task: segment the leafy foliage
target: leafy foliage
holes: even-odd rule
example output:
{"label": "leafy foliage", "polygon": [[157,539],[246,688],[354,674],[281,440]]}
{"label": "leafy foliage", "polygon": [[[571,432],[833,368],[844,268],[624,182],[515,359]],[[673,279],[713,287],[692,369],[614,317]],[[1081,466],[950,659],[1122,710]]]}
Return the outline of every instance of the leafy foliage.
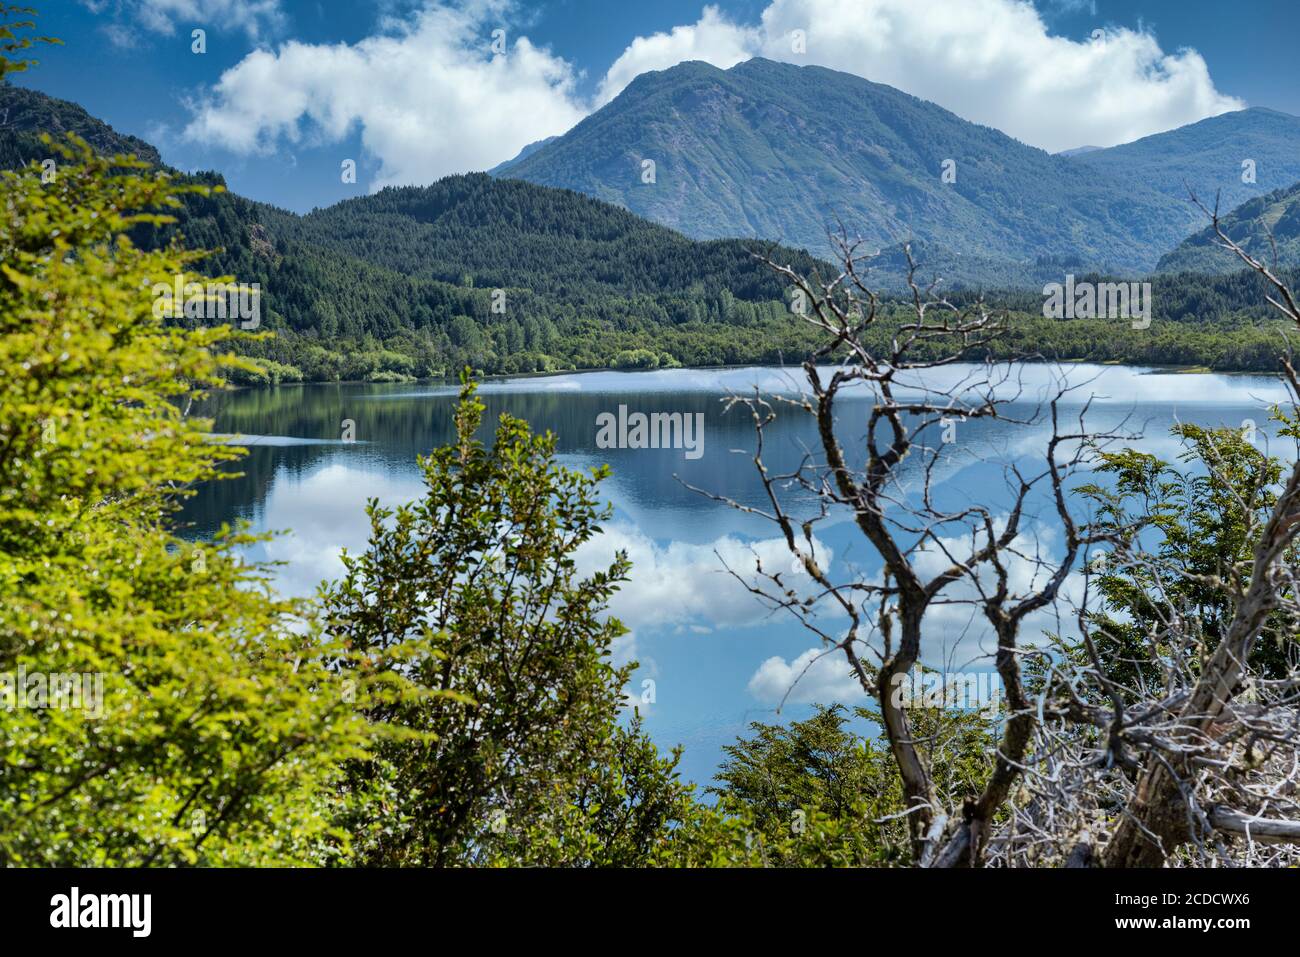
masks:
{"label": "leafy foliage", "polygon": [[35,18],[37,13],[34,8],[6,3],[0,3],[0,87],[5,86],[9,74],[25,71],[39,62],[19,56],[38,43],[51,44],[61,44],[59,39],[47,36],[28,36],[23,34],[36,27]]}
{"label": "leafy foliage", "polygon": [[[625,788],[616,754],[663,779],[669,772],[644,745],[616,734],[616,718],[630,666],[615,668],[609,661],[610,645],[625,629],[601,613],[629,568],[624,556],[586,578],[577,573],[572,552],[595,535],[606,512],[595,492],[605,468],[585,474],[556,465],[553,435],[533,436],[524,422],[503,414],[490,449],[474,438],[484,409],[467,380],[457,412],[458,441],[422,459],[426,497],[392,509],[370,503],[371,540],[364,554],[344,556],[345,575],[324,598],[329,627],[355,654],[348,671],[367,688],[367,716],[394,732],[369,759],[352,765],[346,786],[353,801],[349,822],[361,862],[386,865],[442,865],[490,861],[538,827],[559,842],[546,856],[565,858],[576,853],[561,836],[573,828],[569,810],[585,823],[576,836],[604,833],[613,840],[608,795]],[[587,799],[592,774],[605,800]],[[634,833],[625,839],[637,847],[647,839]]]}
{"label": "leafy foliage", "polygon": [[[752,737],[723,748],[727,756],[717,776],[719,784],[708,789],[719,797],[719,808],[747,821],[761,843],[766,864],[859,866],[910,863],[911,848],[906,821],[906,803],[892,753],[885,742],[848,731],[849,712],[840,706],[819,707],[814,717],[785,725],[751,724]],[[992,765],[988,757],[995,741],[993,721],[978,713],[915,708],[911,713],[914,729],[933,768],[940,793],[949,800],[977,794]],[[880,715],[868,709],[854,708],[853,716],[877,724]]]}
{"label": "leafy foliage", "polygon": [[[1263,452],[1245,431],[1180,424],[1172,432],[1186,443],[1180,466],[1134,449],[1104,453],[1099,473],[1110,478],[1109,484],[1089,484],[1078,490],[1097,504],[1099,523],[1124,538],[1141,560],[1104,563],[1097,578],[1103,609],[1093,615],[1093,638],[1111,679],[1128,688],[1155,679],[1155,662],[1160,656],[1185,655],[1203,661],[1220,643],[1235,611],[1232,584],[1247,580],[1259,527],[1276,503],[1276,488],[1283,470],[1280,460]],[[1262,630],[1250,662],[1264,678],[1285,677],[1300,659],[1293,623],[1276,611]],[[1196,638],[1194,647],[1170,646],[1163,637],[1171,620],[1188,622]]]}
{"label": "leafy foliage", "polygon": [[[325,666],[328,650],[302,607],[271,594],[268,569],[239,560],[248,535],[227,530],[210,542],[182,539],[171,519],[191,484],[212,479],[240,450],[206,440],[210,423],[184,415],[184,406],[246,361],[218,351],[234,335],[229,328],[190,330],[165,327],[152,311],[151,284],[161,276],[186,275],[198,255],[171,247],[142,252],[126,236],[142,223],[154,223],[189,189],[127,157],[103,158],[76,137],[67,146],[44,143],[63,162],[49,182],[38,165],[0,179],[0,579],[0,672],[14,680],[23,699],[0,711],[0,863],[12,865],[273,864],[313,861],[331,824],[325,785],[343,758],[360,753],[364,730]],[[103,694],[41,701],[25,695],[33,676],[78,676]]]}

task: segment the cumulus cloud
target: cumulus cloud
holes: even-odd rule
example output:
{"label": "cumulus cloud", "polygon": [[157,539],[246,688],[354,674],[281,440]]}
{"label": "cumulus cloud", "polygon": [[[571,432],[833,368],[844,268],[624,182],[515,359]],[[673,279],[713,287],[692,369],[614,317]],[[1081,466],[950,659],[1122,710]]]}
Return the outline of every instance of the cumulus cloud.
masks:
{"label": "cumulus cloud", "polygon": [[699,60],[726,69],[753,56],[759,32],[731,23],[716,7],[706,6],[697,24],[678,26],[669,31],[635,39],[608,70],[601,83],[594,104],[599,107],[610,101],[637,76],[646,72],[665,69],[684,61]]}
{"label": "cumulus cloud", "polygon": [[797,64],[814,64],[862,76],[942,105],[964,118],[997,128],[1030,144],[1053,151],[1084,145],[1110,146],[1245,106],[1240,100],[1217,92],[1201,54],[1189,48],[1166,54],[1152,33],[1121,28],[1100,30],[1083,42],[1052,35],[1037,8],[1023,0],[774,0],[764,11],[758,28],[735,24],[709,8],[696,24],[632,42],[601,85],[601,98],[611,98],[641,70],[664,69],[675,52],[725,68],[753,54]]}
{"label": "cumulus cloud", "polygon": [[758,700],[769,705],[854,703],[866,698],[861,686],[853,674],[841,650],[816,647],[807,650],[790,662],[779,656],[772,656],[761,664],[748,683],[748,692]]}
{"label": "cumulus cloud", "polygon": [[187,139],[244,153],[271,152],[280,142],[299,143],[309,138],[336,143],[359,128],[363,147],[382,162],[375,186],[430,182],[446,174],[490,167],[533,141],[569,128],[584,115],[574,93],[575,72],[567,62],[532,44],[526,37],[508,38],[494,52],[492,33],[514,8],[508,0],[472,0],[460,6],[429,4],[407,22],[385,20],[385,32],[353,44],[316,45],[290,41],[275,51],[256,50],[223,74],[214,87],[192,105],[194,115],[186,130]]}
{"label": "cumulus cloud", "polygon": [[[287,20],[280,0],[127,0],[126,4],[120,4],[117,11],[119,20],[105,27],[110,37],[118,45],[129,45],[134,40],[133,33],[120,20],[127,19],[150,31],[170,36],[181,26],[187,29],[198,28],[235,31],[242,31],[255,40],[281,29]],[[106,0],[82,0],[92,12],[101,13],[107,6]]]}
{"label": "cumulus cloud", "polygon": [[[1025,0],[772,0],[755,24],[735,22],[714,6],[704,6],[698,21],[634,39],[601,77],[591,100],[577,94],[578,71],[562,57],[514,34],[503,52],[491,50],[491,32],[522,21],[514,0],[429,0],[405,20],[383,17],[377,34],[353,44],[285,44],[276,51],[252,52],[195,102],[187,134],[192,139],[246,153],[272,150],[283,141],[298,142],[311,133],[331,143],[360,128],[363,144],[383,165],[375,185],[429,182],[445,174],[492,167],[532,142],[565,132],[590,111],[607,103],[639,74],[698,59],[726,69],[752,56],[824,66],[888,84],[1047,150],[1117,144],[1245,106],[1216,89],[1204,59],[1192,49],[1166,53],[1151,32],[1114,27],[1081,41],[1053,35],[1041,12]],[[225,9],[228,17],[253,29],[278,13],[278,0],[138,0],[140,13],[163,29],[190,8]]]}

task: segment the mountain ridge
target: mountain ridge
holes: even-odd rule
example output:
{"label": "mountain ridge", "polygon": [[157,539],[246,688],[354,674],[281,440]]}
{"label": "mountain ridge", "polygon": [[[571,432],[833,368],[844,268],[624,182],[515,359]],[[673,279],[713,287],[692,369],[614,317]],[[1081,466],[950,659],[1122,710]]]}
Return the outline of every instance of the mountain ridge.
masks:
{"label": "mountain ridge", "polygon": [[140,138],[119,132],[75,103],[57,98],[30,88],[0,82],[0,130],[7,134],[0,143],[0,168],[13,168],[46,156],[48,152],[38,138],[41,133],[56,135],[76,133],[98,152],[107,155],[132,153],[155,165],[162,165],[161,156],[155,147]]}
{"label": "mountain ridge", "polygon": [[[817,66],[798,66],[756,58],[723,70],[697,60],[640,75],[615,99],[554,140],[507,164],[497,175],[576,190],[617,204],[697,238],[757,235],[825,255],[833,248],[826,233],[840,222],[874,248],[889,249],[910,238],[942,252],[935,266],[943,271],[980,258],[988,260],[967,281],[1010,274],[1041,257],[1080,257],[1090,269],[1147,273],[1167,251],[1204,223],[1182,190],[1182,179],[1202,189],[1209,181],[1182,139],[1210,134],[1220,141],[1219,151],[1235,149],[1259,152],[1260,183],[1229,193],[1241,200],[1300,178],[1300,119],[1271,110],[1245,111],[1205,129],[1169,139],[1186,127],[1129,144],[1067,156],[1053,155],[892,87]],[[643,162],[654,161],[653,182],[643,182]],[[1237,168],[1218,159],[1219,180]]]}
{"label": "mountain ridge", "polygon": [[[1245,202],[1221,218],[1220,225],[1224,232],[1245,251],[1266,264],[1286,267],[1300,265],[1300,182],[1291,186]],[[1208,226],[1184,241],[1160,260],[1156,270],[1162,273],[1193,272],[1213,274],[1231,273],[1244,267],[1238,255],[1221,246],[1213,226]]]}
{"label": "mountain ridge", "polygon": [[[181,237],[188,248],[214,251],[196,267],[209,276],[229,275],[260,287],[264,328],[288,335],[247,346],[249,352],[315,379],[443,375],[466,366],[508,373],[674,361],[664,347],[647,349],[645,343],[661,344],[669,329],[704,365],[739,357],[735,329],[764,323],[770,328],[797,327],[784,301],[785,285],[751,255],[760,246],[805,272],[816,264],[805,252],[738,240],[701,242],[577,192],[477,174],[450,175],[426,187],[391,187],[301,215],[225,191],[184,196],[174,224],[137,226],[131,239],[149,249]],[[0,167],[22,165],[49,152],[38,139],[43,124],[57,131],[73,128],[106,152],[137,152],[165,170],[152,146],[117,133],[75,104],[22,88],[8,88],[6,99],[21,122],[0,127]],[[172,171],[180,180],[224,187],[224,178],[214,172],[187,174]],[[708,334],[689,338],[701,323],[715,323]],[[346,344],[339,352],[322,343]]]}

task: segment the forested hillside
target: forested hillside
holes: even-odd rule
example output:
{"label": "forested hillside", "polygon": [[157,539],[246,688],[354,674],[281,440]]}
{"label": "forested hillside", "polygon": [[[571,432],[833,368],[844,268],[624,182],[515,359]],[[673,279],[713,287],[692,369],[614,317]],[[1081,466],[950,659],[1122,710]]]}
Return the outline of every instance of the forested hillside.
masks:
{"label": "forested hillside", "polygon": [[[756,268],[751,251],[770,245],[740,240],[697,242],[617,207],[568,190],[545,189],[519,180],[497,181],[482,173],[448,177],[428,187],[388,188],[376,194],[340,203],[296,220],[290,232],[307,240],[413,276],[464,285],[525,289],[571,301],[598,301],[609,296],[730,293],[735,299],[752,302],[781,299],[782,287],[769,270]],[[810,266],[810,257],[785,251],[782,258]]]}
{"label": "forested hillside", "polygon": [[[1285,267],[1300,265],[1300,182],[1292,186],[1246,202],[1222,218],[1220,225],[1228,236],[1254,257],[1272,265],[1274,261]],[[1213,228],[1208,225],[1162,258],[1157,268],[1162,272],[1191,271],[1213,273],[1231,272],[1241,268],[1241,258],[1222,247]]]}
{"label": "forested hillside", "polygon": [[[806,254],[747,241],[697,242],[607,204],[574,193],[476,175],[447,178],[429,187],[386,190],[303,217],[226,192],[187,197],[176,225],[137,228],[134,235],[147,249],[179,237],[188,248],[219,250],[203,264],[206,272],[262,286],[264,327],[279,333],[275,340],[242,346],[270,362],[270,375],[284,379],[401,378],[441,375],[467,364],[489,372],[525,372],[580,367],[650,367],[682,361],[660,347],[654,329],[663,324],[688,325],[773,323],[793,327],[778,281],[752,255],[765,250],[803,270],[813,263]],[[75,131],[102,152],[132,152],[155,164],[159,154],[140,140],[120,136],[75,105],[20,88],[3,89],[12,121],[0,130],[0,150],[10,166],[46,156],[39,132]],[[734,362],[736,352],[711,346],[693,349],[688,361]],[[206,172],[186,179],[225,188],[220,175]]]}
{"label": "forested hillside", "polygon": [[75,103],[51,97],[37,91],[0,82],[0,169],[11,169],[50,156],[39,139],[41,132],[59,136],[69,132],[79,135],[98,151],[104,154],[132,153],[152,163],[161,163],[160,155],[153,146],[136,137],[119,133]]}
{"label": "forested hillside", "polygon": [[[473,173],[446,178],[430,186],[391,188],[301,216],[224,191],[186,195],[176,225],[136,227],[132,236],[147,249],[177,238],[190,248],[216,250],[202,265],[203,272],[261,286],[262,327],[276,336],[237,347],[262,360],[270,381],[363,379],[398,380],[447,375],[467,364],[486,373],[783,362],[806,351],[809,329],[791,314],[781,282],[753,256],[759,251],[806,272],[818,264],[804,252],[744,238],[696,241],[616,206],[571,191]],[[986,299],[1019,315],[1011,334],[987,350],[996,355],[1029,352],[1065,359],[1196,365],[1222,369],[1269,368],[1277,349],[1255,276],[1162,276],[1155,280],[1153,328],[1119,336],[1112,320],[1057,322],[1041,319],[1042,298],[1037,289],[1013,291],[1027,275],[1039,286],[1072,271],[1083,278],[1088,264],[1078,256],[1041,255],[1023,267],[974,253],[952,258],[943,247],[916,245],[924,281],[983,276]],[[145,142],[117,133],[76,105],[8,85],[0,93],[10,121],[0,128],[0,153],[9,165],[46,157],[40,132],[76,132],[102,152],[132,152],[155,164],[159,154]],[[897,276],[904,258],[891,249],[866,271],[871,277]],[[184,180],[224,188],[221,175],[202,172]]]}

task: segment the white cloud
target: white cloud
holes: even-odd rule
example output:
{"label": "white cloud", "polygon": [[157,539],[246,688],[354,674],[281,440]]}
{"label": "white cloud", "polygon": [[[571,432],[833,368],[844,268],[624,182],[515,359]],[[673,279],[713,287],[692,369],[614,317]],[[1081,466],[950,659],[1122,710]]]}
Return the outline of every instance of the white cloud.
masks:
{"label": "white cloud", "polygon": [[841,650],[833,648],[814,647],[809,649],[790,662],[779,656],[770,657],[761,664],[748,683],[748,692],[759,701],[770,705],[852,703],[864,700],[865,694]]}
{"label": "white cloud", "polygon": [[595,99],[597,107],[610,101],[637,76],[646,72],[665,69],[684,61],[699,60],[726,69],[753,56],[758,31],[737,25],[727,20],[716,7],[706,6],[697,24],[677,26],[668,32],[635,39],[609,69],[601,83]]}
{"label": "white cloud", "polygon": [[[119,10],[144,29],[170,36],[174,34],[179,26],[187,30],[198,28],[221,31],[242,31],[255,40],[270,32],[275,32],[285,25],[286,17],[280,0],[129,0]],[[129,45],[134,42],[134,35],[120,21],[104,28],[116,45]],[[93,13],[99,13],[107,7],[103,0],[82,0]]]}
{"label": "white cloud", "polygon": [[256,50],[223,74],[213,89],[193,106],[194,116],[186,130],[187,139],[244,153],[272,151],[281,140],[296,143],[310,136],[335,143],[359,127],[363,146],[383,164],[375,186],[430,182],[449,173],[490,167],[533,141],[569,128],[584,115],[573,94],[574,74],[569,64],[521,37],[508,42],[504,53],[492,52],[492,33],[514,8],[508,0],[470,0],[462,6],[428,5],[407,24],[386,21],[387,32],[352,44],[317,45],[289,42],[274,52]]}
{"label": "white cloud", "polygon": [[[445,174],[492,167],[536,140],[563,133],[645,71],[665,69],[685,60],[703,60],[725,69],[753,55],[845,71],[888,84],[1046,149],[1113,145],[1244,106],[1216,89],[1204,60],[1194,49],[1165,53],[1152,33],[1114,27],[1082,42],[1052,35],[1041,14],[1026,0],[772,0],[757,24],[740,24],[708,5],[696,22],[633,40],[603,75],[590,102],[575,93],[579,75],[571,63],[512,31],[505,54],[491,52],[492,31],[520,21],[515,0],[429,0],[405,21],[384,16],[377,34],[353,44],[286,43],[277,50],[250,53],[194,104],[188,138],[243,153],[268,152],[311,135],[335,143],[355,129],[382,166],[374,185],[430,182]],[[276,0],[140,0],[139,11],[162,28],[175,23],[185,8],[226,9],[226,18],[253,30],[279,13]],[[796,53],[792,39],[795,30],[804,32],[806,52]]]}

